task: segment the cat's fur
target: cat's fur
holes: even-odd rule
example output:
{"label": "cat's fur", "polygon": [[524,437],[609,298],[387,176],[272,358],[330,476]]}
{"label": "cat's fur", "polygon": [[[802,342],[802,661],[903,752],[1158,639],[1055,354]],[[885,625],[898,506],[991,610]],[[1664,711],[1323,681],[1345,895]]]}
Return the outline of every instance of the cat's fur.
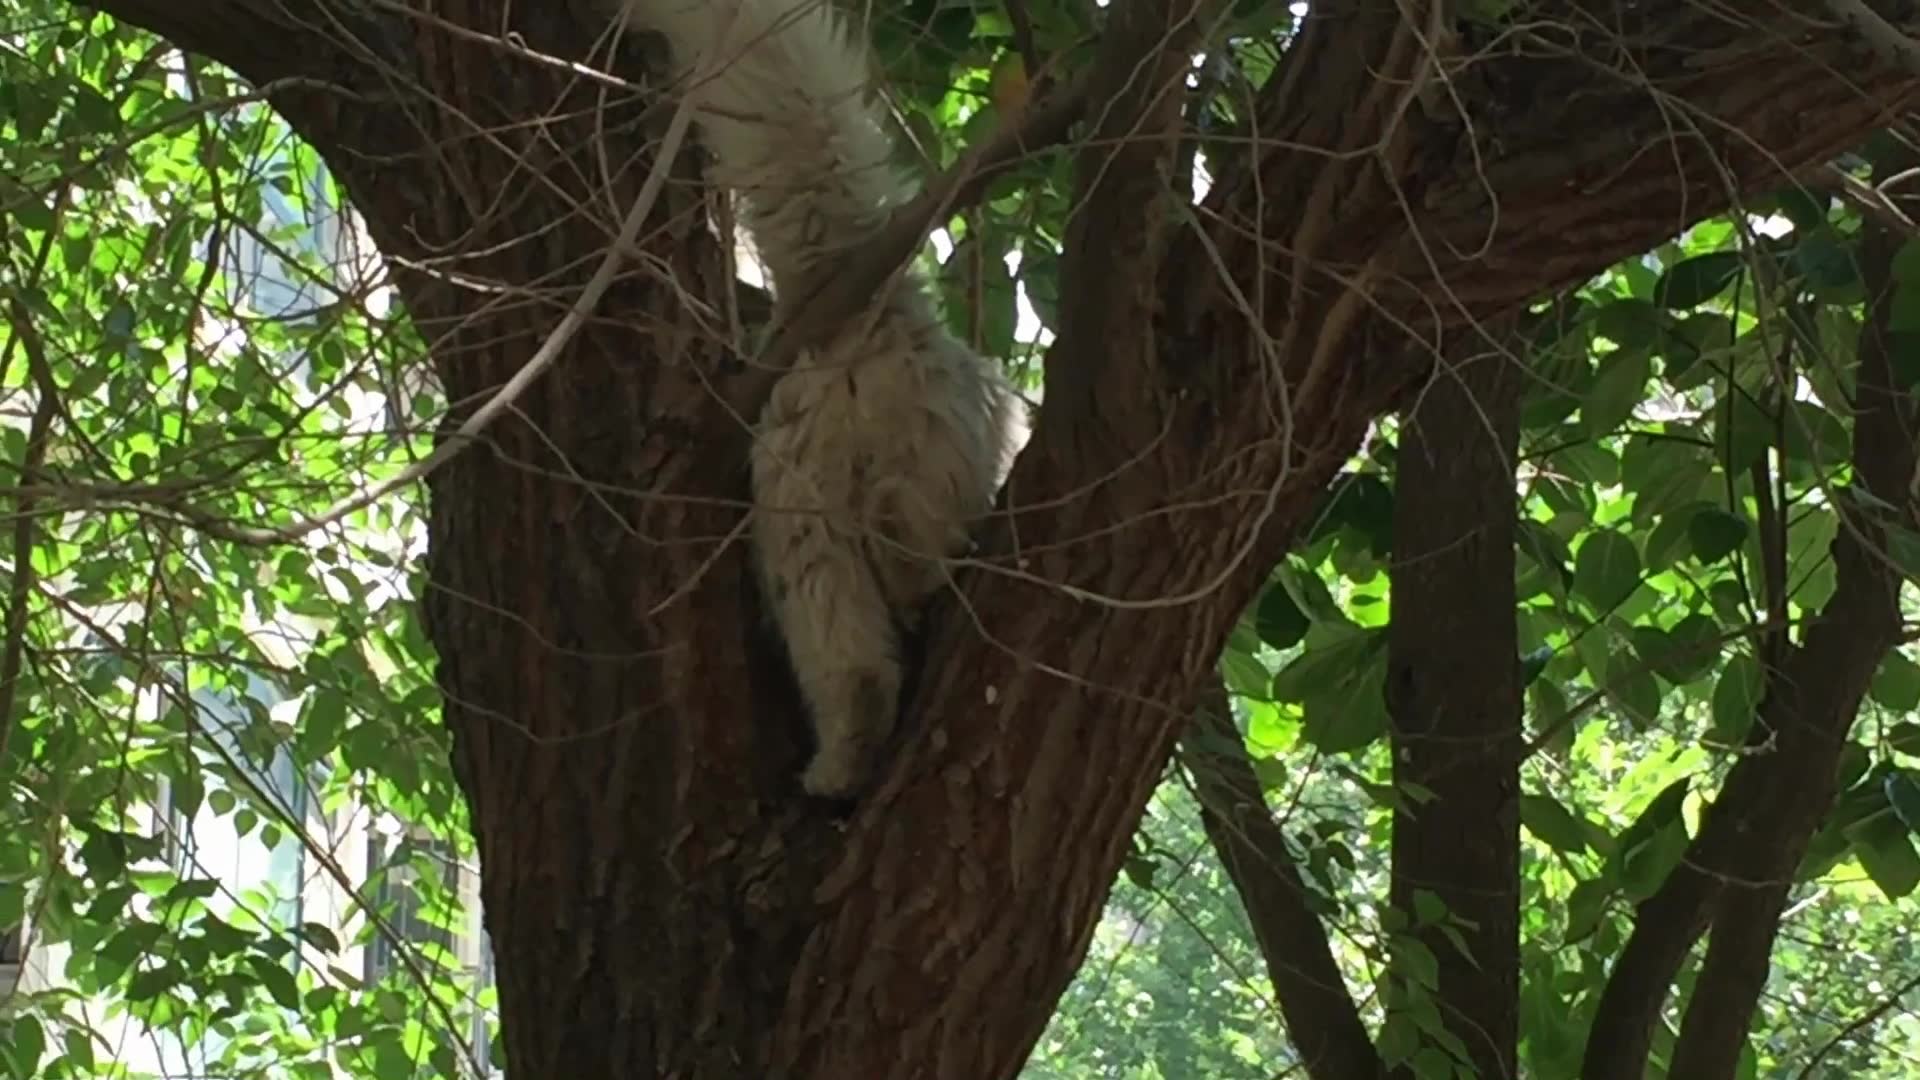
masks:
{"label": "cat's fur", "polygon": [[[947,578],[940,560],[966,549],[971,525],[987,512],[1011,456],[1016,402],[996,367],[947,332],[921,280],[897,280],[825,344],[803,352],[777,383],[759,420],[750,463],[755,501],[752,538],[761,586],[781,631],[817,737],[817,749],[801,780],[810,794],[838,797],[855,795],[871,775],[877,751],[894,727],[902,679],[900,629]],[[717,73],[699,87],[697,131],[712,160],[712,181],[739,196],[742,219],[771,275],[776,302],[793,302],[825,260],[867,237],[911,192],[891,167],[892,143],[872,98],[868,58],[827,0],[619,0],[628,29],[657,31],[666,38],[683,73],[719,52]]]}

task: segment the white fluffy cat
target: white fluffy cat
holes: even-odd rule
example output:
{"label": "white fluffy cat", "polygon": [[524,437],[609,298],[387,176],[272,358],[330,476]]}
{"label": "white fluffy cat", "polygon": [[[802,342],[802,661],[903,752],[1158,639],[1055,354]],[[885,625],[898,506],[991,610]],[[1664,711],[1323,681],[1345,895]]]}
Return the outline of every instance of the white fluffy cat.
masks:
{"label": "white fluffy cat", "polygon": [[[894,728],[902,679],[899,632],[947,577],[940,560],[967,548],[970,527],[988,511],[1012,453],[1016,400],[995,366],[947,332],[921,281],[910,276],[894,282],[831,340],[802,354],[777,383],[758,422],[751,460],[755,504],[752,537],[761,587],[782,633],[817,736],[817,751],[801,778],[810,794],[837,797],[855,795],[870,777],[878,749]],[[870,93],[870,63],[827,0],[622,0],[626,27],[664,34],[683,73],[719,52],[717,73],[701,88],[697,130],[712,159],[712,180],[740,197],[743,220],[771,274],[776,301],[796,299],[826,260],[867,237],[911,192],[891,167],[892,145]]]}

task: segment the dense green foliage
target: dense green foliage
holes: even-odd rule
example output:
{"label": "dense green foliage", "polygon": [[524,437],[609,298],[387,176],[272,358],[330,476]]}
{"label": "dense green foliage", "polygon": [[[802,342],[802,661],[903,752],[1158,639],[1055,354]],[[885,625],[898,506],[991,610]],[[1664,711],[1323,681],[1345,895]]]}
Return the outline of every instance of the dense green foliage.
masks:
{"label": "dense green foliage", "polygon": [[[415,336],[319,162],[249,87],[144,35],[46,0],[8,0],[0,9],[0,441],[11,537],[0,541],[10,591],[0,695],[0,929],[26,920],[55,983],[6,1002],[0,1077],[157,1076],[152,1032],[173,1033],[203,1074],[262,1077],[463,1075],[491,1051],[483,951],[447,947],[472,929],[445,864],[474,862],[432,684],[433,659],[413,612],[424,531],[417,491],[402,492],[289,545],[244,543],[235,529],[310,515],[422,454],[439,409]],[[1859,237],[1874,225],[1848,200],[1797,190],[1703,226],[1543,307],[1531,333],[1522,458],[1521,629],[1534,753],[1524,770],[1523,1059],[1536,1076],[1572,1076],[1594,999],[1638,901],[1661,883],[1754,721],[1771,538],[1783,537],[1789,624],[1815,614],[1833,593],[1834,494],[1849,482],[1852,372],[1863,313]],[[1392,807],[1383,690],[1396,442],[1385,423],[1240,627],[1221,663],[1258,774],[1291,839],[1370,1025],[1387,960],[1386,845]],[[1910,934],[1920,876],[1920,664],[1905,650],[1886,657],[1848,751],[1845,794],[1804,864],[1750,1045],[1749,1075],[1790,1075],[1824,1052],[1817,1075],[1920,1076],[1920,1030],[1904,1007],[1920,977]],[[1091,952],[1026,1074],[1038,1080],[1272,1077],[1292,1060],[1262,955],[1177,770],[1150,811]],[[1023,358],[1052,315],[1066,182],[1008,188],[958,223],[942,273],[954,320],[986,351]],[[928,34],[880,33],[913,133],[936,166],[991,125],[1010,84],[1005,20],[948,6]],[[1901,377],[1920,383],[1920,240],[1894,259]],[[1080,40],[1072,3],[1034,6],[1043,52]],[[1434,1032],[1387,1023],[1382,1053],[1412,1059]],[[259,857],[241,869],[198,859],[201,834]],[[1902,535],[1886,554],[1920,571],[1920,537]],[[372,827],[421,841],[365,846]],[[1272,49],[1254,44],[1244,63],[1256,75]]]}

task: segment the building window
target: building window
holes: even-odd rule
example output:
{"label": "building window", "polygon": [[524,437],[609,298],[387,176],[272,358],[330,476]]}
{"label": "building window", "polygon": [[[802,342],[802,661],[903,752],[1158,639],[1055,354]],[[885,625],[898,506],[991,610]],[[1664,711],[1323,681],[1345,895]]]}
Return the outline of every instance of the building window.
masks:
{"label": "building window", "polygon": [[16,926],[0,933],[0,1009],[3,1009],[20,984],[25,955],[26,935],[22,926]]}

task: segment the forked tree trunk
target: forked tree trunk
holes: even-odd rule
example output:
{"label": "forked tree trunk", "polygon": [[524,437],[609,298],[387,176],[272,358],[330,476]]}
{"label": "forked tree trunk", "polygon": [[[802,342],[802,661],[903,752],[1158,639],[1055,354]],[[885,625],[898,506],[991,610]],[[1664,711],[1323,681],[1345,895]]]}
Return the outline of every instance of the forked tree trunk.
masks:
{"label": "forked tree trunk", "polygon": [[[1009,489],[1019,514],[987,530],[984,568],[937,606],[902,746],[880,787],[844,822],[796,794],[804,728],[781,660],[760,629],[739,543],[745,433],[726,399],[738,371],[662,277],[721,311],[730,293],[691,185],[669,191],[642,246],[657,262],[631,271],[552,373],[431,485],[431,590],[425,605],[481,853],[511,1074],[518,1077],[991,1078],[1017,1073],[1079,960],[1135,824],[1224,636],[1323,484],[1435,347],[1472,324],[1595,271],[1847,144],[1913,88],[1910,79],[1862,70],[1841,39],[1764,3],[1745,8],[1757,27],[1738,31],[1739,5],[1625,4],[1602,20],[1628,43],[1595,63],[1495,58],[1439,89],[1417,33],[1387,5],[1330,6],[1257,102],[1261,148],[1222,144],[1212,194],[1196,216],[1172,212],[1162,192],[1187,62],[1208,7],[1115,0],[1115,25],[1097,51],[1100,126],[1081,164],[1085,213],[1063,262],[1064,327],[1049,362],[1047,406]],[[101,6],[265,82],[292,77],[272,101],[327,158],[388,256],[452,400],[469,404],[504,384],[559,318],[631,203],[665,113],[640,124],[635,99],[518,50],[581,59],[590,37],[560,4],[440,0],[407,5],[259,0],[100,0]],[[1542,4],[1535,19],[1592,23],[1579,4]],[[1672,145],[1676,100],[1701,122]]]}

